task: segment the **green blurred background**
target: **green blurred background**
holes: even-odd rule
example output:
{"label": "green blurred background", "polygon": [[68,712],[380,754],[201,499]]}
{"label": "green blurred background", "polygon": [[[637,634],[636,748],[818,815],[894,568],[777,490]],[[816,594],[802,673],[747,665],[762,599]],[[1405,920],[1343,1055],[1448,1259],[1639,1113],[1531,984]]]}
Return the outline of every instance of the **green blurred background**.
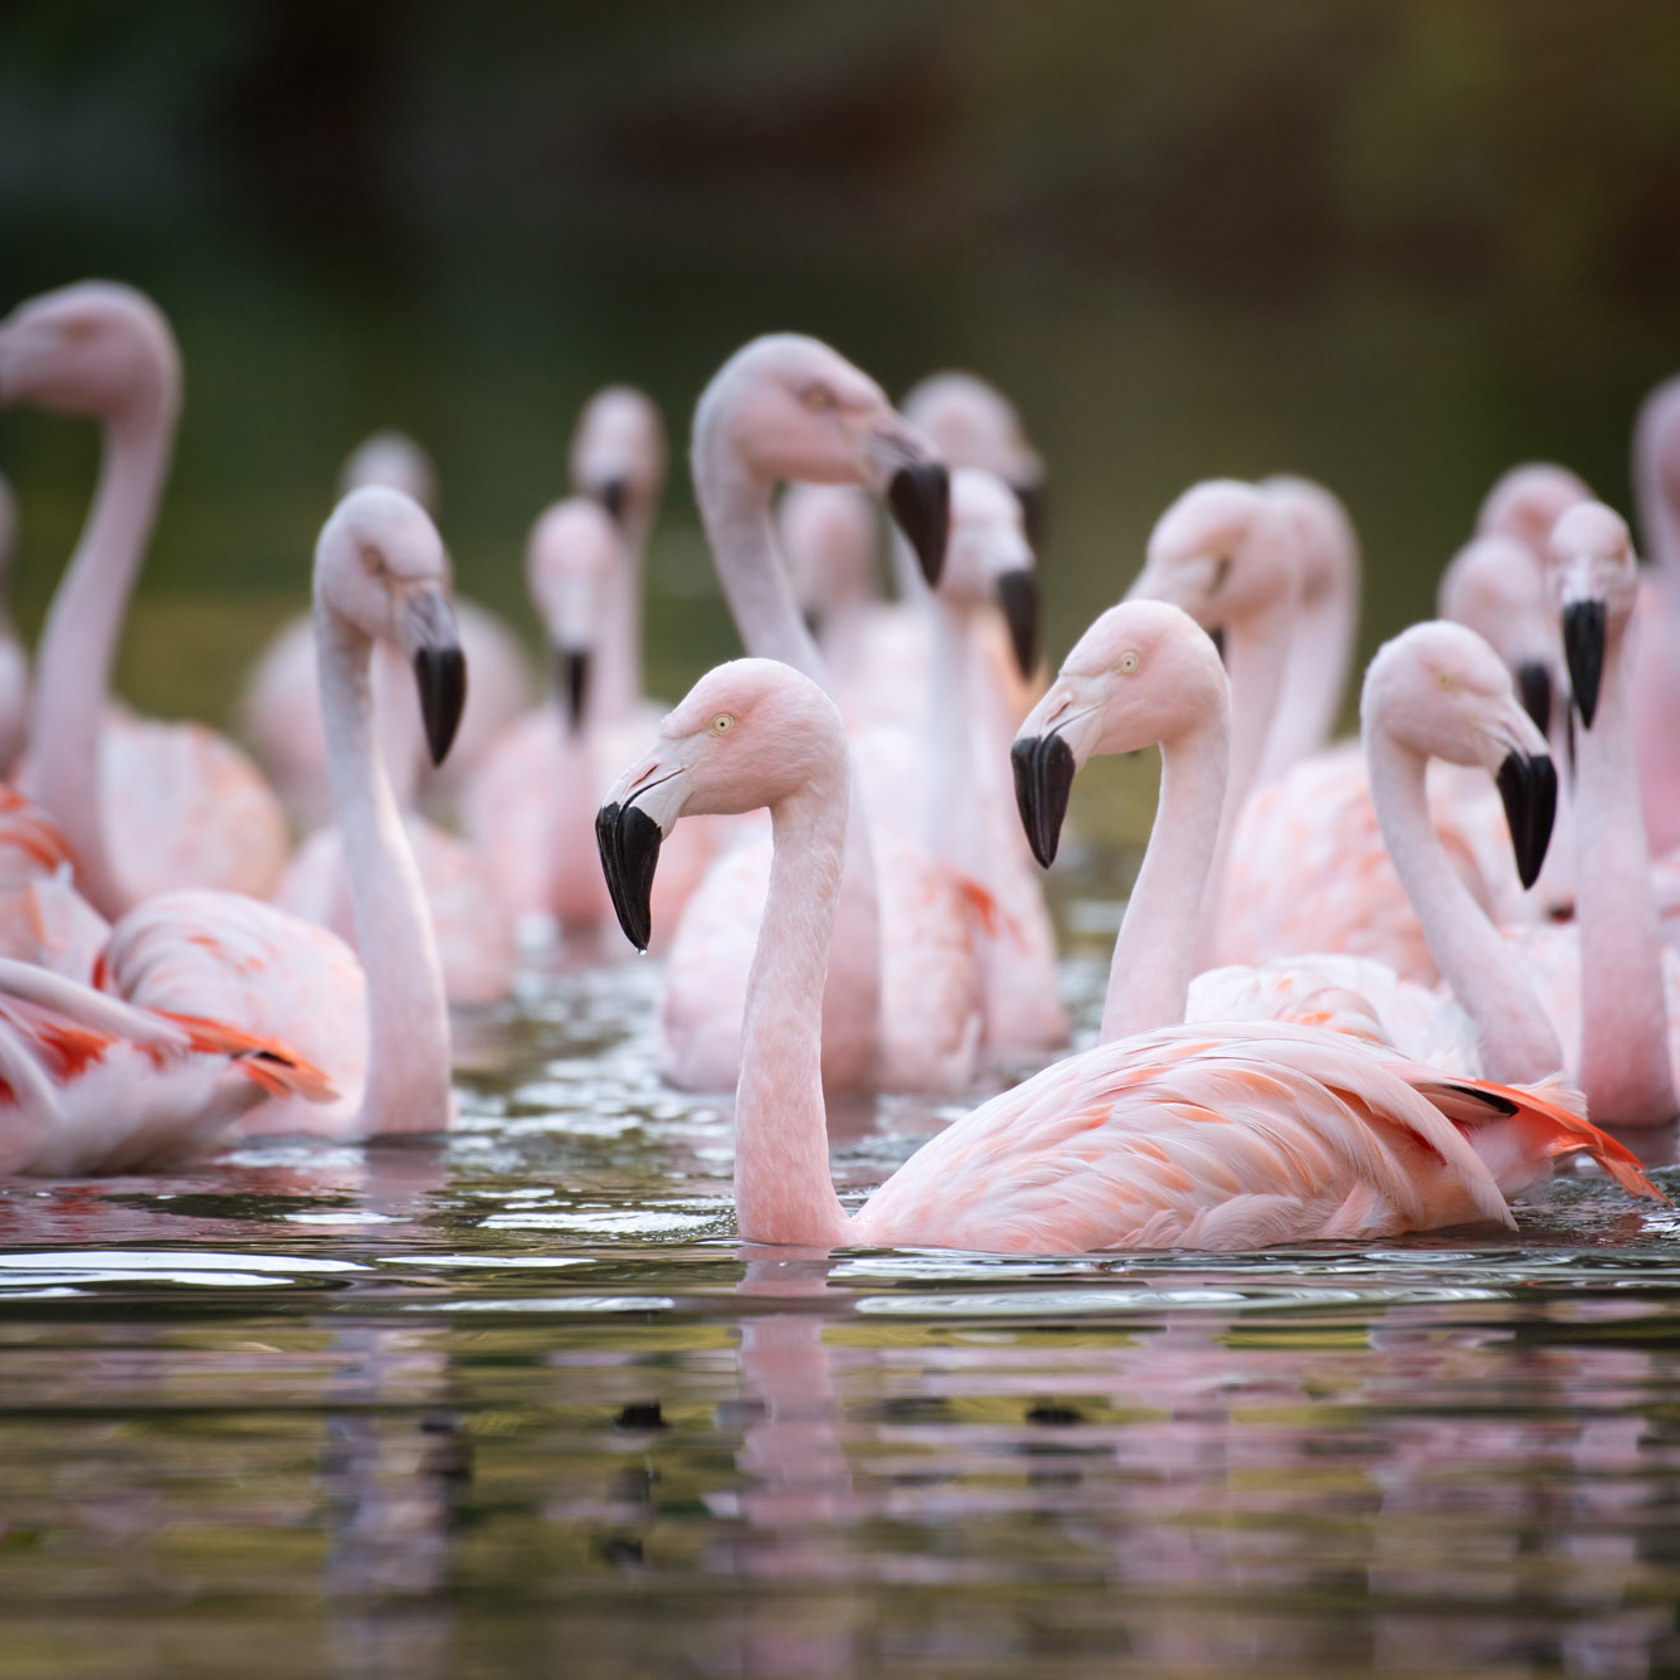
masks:
{"label": "green blurred background", "polygon": [[[124,656],[126,691],[148,709],[228,716],[240,671],[285,609],[303,602],[309,552],[344,453],[373,426],[410,428],[438,458],[444,526],[464,588],[525,622],[518,562],[529,521],[564,485],[564,448],[578,404],[600,382],[629,378],[664,404],[679,461],[698,388],[733,347],[760,330],[794,327],[826,337],[896,392],[935,367],[970,365],[1011,392],[1051,465],[1050,647],[1054,656],[1124,587],[1160,507],[1197,476],[1302,470],[1338,489],[1360,525],[1369,567],[1365,645],[1430,607],[1434,581],[1491,478],[1519,457],[1562,458],[1625,507],[1627,429],[1643,390],[1680,365],[1680,4],[1663,0],[769,0],[468,5],[420,0],[10,1],[0,9],[0,305],[89,273],[131,279],[163,303],[183,343],[188,382],[177,467]],[[25,414],[0,420],[0,466],[17,482],[25,522],[14,588],[20,619],[32,628],[81,521],[96,459],[89,427]],[[679,469],[652,567],[652,673],[668,697],[732,648]]]}

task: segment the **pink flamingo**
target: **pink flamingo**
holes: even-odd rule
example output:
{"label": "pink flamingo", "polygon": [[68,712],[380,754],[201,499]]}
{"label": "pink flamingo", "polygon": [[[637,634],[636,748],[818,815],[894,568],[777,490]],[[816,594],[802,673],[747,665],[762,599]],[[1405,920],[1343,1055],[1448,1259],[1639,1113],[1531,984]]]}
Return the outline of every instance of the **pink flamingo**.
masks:
{"label": "pink flamingo", "polygon": [[[950,1247],[994,1252],[1053,1253],[1165,1246],[1236,1249],[1294,1240],[1359,1238],[1475,1221],[1514,1222],[1503,1194],[1471,1142],[1478,1130],[1526,1133],[1535,1176],[1558,1149],[1592,1149],[1631,1191],[1656,1195],[1627,1152],[1542,1094],[1459,1080],[1372,1052],[1343,1036],[1277,1023],[1222,1029],[1167,1027],[1065,1059],[972,1112],[924,1146],[853,1215],[835,1197],[827,1160],[820,1038],[824,976],[846,857],[848,750],[838,710],[812,681],[776,662],[745,659],[709,672],[666,720],[654,749],[623,775],[599,817],[603,861],[623,925],[633,938],[643,926],[659,843],[685,813],[769,808],[779,853],[751,978],[736,1107],[735,1199],[744,1241],[828,1247],[843,1244]],[[1118,686],[1097,726],[1113,750],[1154,742],[1160,695],[1194,685],[1207,695],[1210,719],[1198,742],[1172,741],[1200,761],[1218,806],[1228,703],[1213,648],[1180,614],[1149,604],[1130,609],[1141,623],[1169,621],[1175,629],[1157,639],[1142,635],[1127,676],[1147,668],[1148,680]],[[1171,943],[1188,951],[1212,842],[1191,836],[1164,869],[1145,866],[1146,877],[1174,907]],[[1157,1000],[1169,1019],[1183,1011],[1183,986]],[[1161,907],[1135,896],[1127,916],[1162,917]]]}
{"label": "pink flamingo", "polygon": [[1069,1024],[1060,998],[1055,931],[1015,815],[997,736],[1007,732],[1007,702],[998,690],[984,626],[1000,614],[1010,632],[1017,678],[1038,665],[1035,560],[1026,539],[1020,503],[1005,483],[984,469],[961,468],[951,474],[950,526],[944,567],[924,609],[932,632],[924,717],[917,731],[882,725],[854,737],[854,755],[871,811],[881,813],[881,824],[983,890],[975,939],[982,977],[983,1049],[994,1058],[1033,1054],[1066,1043]]}
{"label": "pink flamingo", "polygon": [[[533,525],[526,556],[528,586],[550,642],[559,680],[554,698],[511,726],[485,757],[466,791],[463,808],[466,829],[485,861],[506,911],[523,922],[557,924],[569,938],[593,936],[612,916],[596,857],[592,815],[613,771],[658,726],[639,694],[638,658],[622,644],[633,631],[634,617],[624,606],[626,574],[634,570],[625,533],[601,502],[579,496],[552,506]],[[677,847],[654,907],[656,924],[673,925],[711,858],[715,835],[698,823]]]}
{"label": "pink flamingo", "polygon": [[1640,526],[1648,556],[1654,563],[1644,581],[1629,676],[1644,815],[1649,846],[1661,857],[1671,888],[1680,868],[1680,752],[1673,720],[1680,715],[1680,379],[1669,380],[1650,394],[1640,410],[1635,429],[1633,475]]}
{"label": "pink flamingo", "polygon": [[[445,809],[458,795],[462,784],[493,739],[530,704],[531,687],[524,650],[514,632],[493,613],[467,599],[455,598],[458,631],[476,677],[459,736],[445,767],[422,764],[410,709],[401,703],[407,673],[389,651],[376,650],[376,694],[392,694],[391,703],[379,705],[380,733],[394,771],[401,804]],[[307,612],[282,625],[252,668],[240,706],[241,728],[296,821],[312,829],[331,820],[332,797],[314,665],[314,638]],[[435,516],[438,489],[432,462],[418,443],[400,432],[384,431],[371,435],[349,455],[340,474],[339,496],[372,484],[400,490]],[[311,887],[291,886],[290,899],[327,918],[343,905],[343,892],[319,858],[310,865]],[[459,875],[461,859],[444,846],[436,858],[421,850],[423,876],[431,886]]]}
{"label": "pink flamingo", "polygon": [[[1146,562],[1129,595],[1172,601],[1208,627],[1222,625],[1236,706],[1230,773],[1212,879],[1219,885],[1204,907],[1200,952],[1203,967],[1219,963],[1257,964],[1279,957],[1328,952],[1379,958],[1407,978],[1432,983],[1438,975],[1420,926],[1381,841],[1358,748],[1340,747],[1300,762],[1278,781],[1256,789],[1290,658],[1300,528],[1287,502],[1256,486],[1216,479],[1190,488],[1163,514],[1150,538]],[[1508,862],[1487,855],[1456,821],[1451,796],[1438,792],[1432,808],[1453,855],[1480,901],[1491,906],[1507,891]],[[1479,873],[1485,856],[1491,879]]]}
{"label": "pink flamingo", "polygon": [[[465,670],[447,603],[448,563],[435,529],[419,506],[398,492],[369,488],[349,495],[325,524],[317,547],[314,583],[322,704],[363,963],[336,935],[273,906],[234,892],[183,890],[156,896],[124,915],[95,953],[89,975],[98,988],[142,1008],[219,1023],[289,1045],[326,1074],[339,1096],[331,1102],[270,1101],[246,1119],[246,1132],[319,1132],[340,1137],[443,1130],[451,1121],[449,1024],[437,954],[417,871],[375,737],[370,656],[377,643],[394,643],[412,663],[433,755],[446,754],[464,696]],[[51,867],[62,844],[37,813],[15,806],[0,829],[0,860],[12,854]],[[24,874],[23,888],[35,899],[77,901],[63,881]],[[24,924],[42,933],[44,919],[36,901],[24,903]],[[0,925],[17,925],[16,905],[6,905]]]}
{"label": "pink flamingo", "polygon": [[[277,799],[243,753],[203,725],[150,722],[104,708],[117,637],[151,529],[170,457],[180,393],[179,356],[166,320],[150,301],[127,286],[87,281],[23,303],[0,324],[0,401],[99,419],[105,440],[99,486],[80,542],[55,595],[40,641],[25,783],[62,826],[74,851],[84,892],[107,915],[172,886],[207,884],[265,896],[278,882],[287,852],[285,820]],[[97,761],[97,783],[80,768]]]}
{"label": "pink flamingo", "polygon": [[[700,399],[693,432],[692,477],[720,580],[746,647],[826,680],[819,653],[797,608],[773,535],[770,497],[778,480],[861,483],[886,499],[934,579],[943,558],[948,522],[948,477],[923,439],[894,412],[879,386],[829,348],[801,335],[772,335],[753,341],[725,364]],[[830,963],[821,1052],[830,1088],[959,1089],[971,1076],[982,1027],[969,897],[950,871],[915,849],[873,832],[860,799],[853,801],[838,932]],[[726,1089],[736,1078],[752,941],[771,876],[768,848],[738,845],[722,855],[691,898],[670,950],[662,1011],[661,1070],[672,1083],[694,1089]]]}
{"label": "pink flamingo", "polygon": [[168,1170],[203,1156],[235,1121],[272,1096],[319,1104],[337,1095],[324,1075],[278,1041],[240,1031],[220,1021],[140,1008],[31,964],[0,958],[0,1172],[58,1177]]}
{"label": "pink flamingo", "polygon": [[23,749],[26,734],[29,686],[28,656],[12,622],[5,598],[5,587],[9,581],[16,535],[16,504],[8,481],[0,474],[0,776],[10,776]]}
{"label": "pink flamingo", "polygon": [[1593,498],[1592,490],[1571,469],[1552,463],[1530,462],[1508,469],[1491,487],[1477,512],[1476,535],[1505,537],[1521,543],[1540,565],[1544,563],[1555,524],[1570,507]]}

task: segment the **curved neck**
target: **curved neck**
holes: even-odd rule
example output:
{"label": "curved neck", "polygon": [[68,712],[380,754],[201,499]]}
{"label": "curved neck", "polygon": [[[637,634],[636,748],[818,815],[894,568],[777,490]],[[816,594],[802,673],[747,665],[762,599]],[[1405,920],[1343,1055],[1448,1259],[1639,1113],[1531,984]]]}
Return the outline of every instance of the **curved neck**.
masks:
{"label": "curved neck", "polygon": [[1258,772],[1260,784],[1277,779],[1296,763],[1325,747],[1336,729],[1353,654],[1358,622],[1358,590],[1354,579],[1340,573],[1312,599],[1297,603],[1290,643],[1291,652],[1276,711]]}
{"label": "curved neck", "polygon": [[1270,733],[1284,687],[1292,639],[1293,603],[1280,601],[1229,626],[1226,636],[1232,715],[1229,764],[1210,877],[1211,887],[1204,897],[1196,946],[1199,968],[1210,965],[1217,943],[1228,860],[1235,829],[1248,797],[1258,781]]}
{"label": "curved neck", "polygon": [[1197,928],[1214,860],[1221,802],[1225,794],[1231,724],[1225,712],[1163,745],[1159,803],[1144,860],[1131,894],[1114,951],[1099,1035],[1102,1042],[1183,1022],[1189,984],[1195,968]]}
{"label": "curved neck", "polygon": [[1557,1037],[1520,963],[1451,864],[1435,832],[1428,809],[1425,758],[1400,744],[1381,726],[1366,728],[1364,746],[1373,805],[1385,843],[1441,974],[1458,1001],[1476,1022],[1484,1076],[1503,1082],[1535,1082],[1561,1070],[1565,1062]]}
{"label": "curved neck", "polygon": [[1626,687],[1623,634],[1612,630],[1606,646],[1597,713],[1592,730],[1577,729],[1575,803],[1578,848],[1577,915],[1581,942],[1582,1014],[1578,1077],[1592,1114],[1602,1123],[1661,1125],[1674,1117],[1677,1105],[1669,1059],[1667,1007],[1662,968],[1662,945],[1653,892]]}
{"label": "curved neck", "polygon": [[360,1119],[361,1133],[433,1133],[448,1129],[451,1117],[449,1024],[435,942],[417,868],[377,743],[371,680],[372,641],[330,607],[317,600],[314,621],[322,716],[334,803],[343,843],[358,949],[366,975],[369,1045],[367,1084]]}
{"label": "curved neck", "polygon": [[628,719],[643,695],[642,648],[642,601],[644,578],[644,533],[639,522],[625,534],[622,561],[607,592],[601,630],[595,648],[591,703],[600,722],[615,723]]}
{"label": "curved neck", "polygon": [[693,464],[696,494],[719,579],[744,645],[750,656],[774,658],[802,672],[828,690],[829,678],[812,637],[799,610],[785,568],[776,549],[770,513],[770,486],[745,468],[714,417],[702,416],[696,427]]}
{"label": "curved neck", "polygon": [[846,851],[847,795],[844,754],[839,755],[840,772],[810,783],[773,809],[774,850],[770,884],[745,1000],[735,1118],[735,1193],[739,1234],[744,1241],[829,1246],[843,1241],[848,1221],[833,1189],[828,1157],[821,1059],[821,1022],[823,995]]}
{"label": "curved neck", "polygon": [[57,589],[41,636],[28,745],[31,792],[61,826],[77,861],[77,881],[84,895],[106,916],[115,918],[133,902],[118,879],[104,832],[99,787],[99,738],[121,626],[154,521],[172,450],[175,405],[167,398],[106,422],[99,484],[78,546]]}

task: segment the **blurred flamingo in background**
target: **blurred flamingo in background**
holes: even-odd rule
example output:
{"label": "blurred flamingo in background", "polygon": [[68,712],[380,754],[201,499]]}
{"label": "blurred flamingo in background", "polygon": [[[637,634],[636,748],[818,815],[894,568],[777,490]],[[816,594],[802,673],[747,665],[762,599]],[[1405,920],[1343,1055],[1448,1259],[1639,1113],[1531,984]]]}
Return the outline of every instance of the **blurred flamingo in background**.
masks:
{"label": "blurred flamingo in background", "polygon": [[[410,707],[401,702],[408,675],[387,651],[375,651],[376,695],[393,694],[390,704],[378,703],[380,728],[402,805],[447,806],[491,740],[530,704],[531,686],[524,649],[512,629],[481,605],[456,598],[457,624],[475,678],[458,740],[446,767],[424,765]],[[240,706],[241,727],[295,819],[309,829],[328,821],[333,805],[314,664],[314,640],[309,614],[301,614],[278,631],[252,668]],[[436,517],[438,479],[429,456],[415,440],[389,429],[371,435],[349,455],[340,474],[339,496],[370,484],[403,491]]]}
{"label": "blurred flamingo in background", "polygon": [[1652,853],[1674,855],[1663,862],[1670,900],[1680,899],[1680,735],[1674,724],[1680,716],[1680,379],[1671,379],[1650,393],[1641,409],[1635,426],[1633,476],[1639,522],[1650,567],[1643,580],[1629,679],[1644,819]]}
{"label": "blurred flamingo in background", "polygon": [[12,775],[23,748],[27,730],[29,695],[29,658],[12,622],[7,599],[16,540],[17,522],[15,498],[4,475],[0,475],[0,778]]}
{"label": "blurred flamingo in background", "polygon": [[58,587],[40,640],[24,783],[64,828],[86,896],[107,916],[174,886],[209,885],[263,896],[275,889],[289,849],[284,814],[272,791],[240,749],[202,724],[149,722],[106,704],[111,672],[126,607],[151,533],[170,458],[180,397],[180,359],[167,322],[155,305],[131,287],[87,281],[29,300],[0,322],[0,402],[99,420],[104,438],[99,484],[80,542]]}
{"label": "blurred flamingo in background", "polygon": [[[811,679],[774,661],[748,659],[712,670],[666,720],[654,748],[622,775],[600,817],[603,861],[626,932],[641,930],[660,841],[686,813],[770,807],[779,855],[753,966],[735,1108],[735,1194],[739,1232],[746,1242],[950,1247],[995,1252],[1053,1253],[1181,1245],[1220,1250],[1323,1237],[1362,1237],[1483,1220],[1514,1223],[1499,1184],[1472,1144],[1478,1130],[1524,1137],[1529,1178],[1542,1176],[1558,1150],[1590,1150],[1633,1192],[1657,1196],[1629,1153],[1545,1094],[1453,1079],[1331,1033],[1285,1024],[1159,1030],[1067,1058],[966,1116],[923,1147],[851,1216],[836,1199],[827,1161],[820,1039],[824,975],[846,849],[848,751],[839,712]],[[1202,787],[1189,794],[1209,820],[1219,806],[1228,708],[1223,674],[1210,643],[1177,611],[1148,603],[1128,609],[1141,630],[1126,675],[1149,671],[1097,711],[1070,712],[1063,720],[1125,751],[1157,740],[1157,699],[1195,686],[1208,697],[1206,725],[1184,737]],[[1149,916],[1175,952],[1188,953],[1212,843],[1205,831],[1144,877],[1172,903],[1165,916],[1135,895],[1127,916]],[[1165,986],[1158,967],[1147,982],[1169,1019],[1183,1012],[1184,985]]]}

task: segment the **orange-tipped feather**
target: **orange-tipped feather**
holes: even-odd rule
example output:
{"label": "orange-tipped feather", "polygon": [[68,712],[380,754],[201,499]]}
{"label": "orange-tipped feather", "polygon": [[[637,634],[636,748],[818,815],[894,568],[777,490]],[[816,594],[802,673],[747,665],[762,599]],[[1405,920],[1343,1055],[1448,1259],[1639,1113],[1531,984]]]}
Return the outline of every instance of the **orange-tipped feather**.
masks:
{"label": "orange-tipped feather", "polygon": [[297,1095],[311,1101],[333,1101],[339,1094],[329,1078],[318,1068],[302,1058],[279,1040],[246,1032],[214,1020],[159,1010],[158,1014],[184,1028],[194,1050],[224,1054],[233,1058],[241,1072],[273,1096]]}

